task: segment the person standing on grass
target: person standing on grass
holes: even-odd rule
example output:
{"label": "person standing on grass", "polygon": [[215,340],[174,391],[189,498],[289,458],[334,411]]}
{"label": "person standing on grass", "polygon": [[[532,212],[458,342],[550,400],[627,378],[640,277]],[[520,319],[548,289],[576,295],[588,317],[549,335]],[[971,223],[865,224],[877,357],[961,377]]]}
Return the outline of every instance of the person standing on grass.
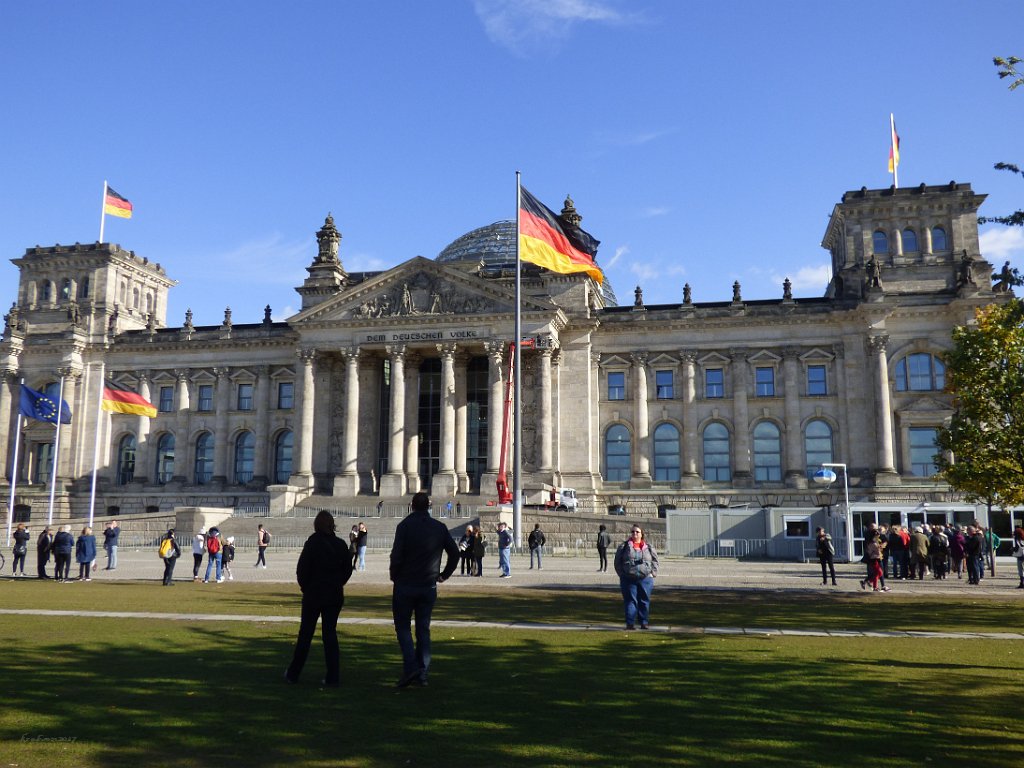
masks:
{"label": "person standing on grass", "polygon": [[91,581],[91,567],[93,562],[96,558],[96,540],[91,527],[85,525],[76,543],[75,549],[76,559],[79,565],[79,580],[86,581]]}
{"label": "person standing on grass", "polygon": [[357,551],[358,529],[358,525],[353,525],[349,533],[349,551],[352,564],[352,569],[355,570],[357,565],[358,549]]}
{"label": "person standing on grass", "polygon": [[24,523],[18,523],[17,527],[12,536],[14,540],[13,555],[12,576],[16,576],[20,567],[21,576],[24,576],[24,565],[28,549],[28,543],[31,537]]}
{"label": "person standing on grass", "polygon": [[69,576],[71,556],[75,547],[75,541],[73,536],[70,532],[70,525],[65,525],[60,527],[54,538],[53,547],[55,558],[55,579],[63,584],[69,580]]}
{"label": "person standing on grass", "polygon": [[501,521],[498,524],[497,534],[499,554],[499,568],[501,571],[500,578],[508,578],[511,576],[510,567],[510,560],[512,541],[512,533],[505,522]]}
{"label": "person standing on grass", "polygon": [[193,582],[199,581],[199,573],[206,550],[206,542],[205,538],[207,533],[205,528],[201,528],[199,532],[193,536],[192,549],[194,562],[193,571]]}
{"label": "person standing on grass", "polygon": [[368,531],[366,526],[363,522],[359,522],[357,530],[356,548],[357,556],[357,569],[360,571],[366,571],[366,566],[365,561],[368,536]]}
{"label": "person standing on grass", "polygon": [[823,585],[827,585],[829,572],[831,577],[831,581],[833,586],[837,585],[836,576],[833,557],[834,559],[835,550],[832,538],[822,527],[816,528],[816,552],[821,566],[822,580]]}
{"label": "person standing on grass", "polygon": [[600,524],[597,539],[597,549],[599,557],[599,565],[598,572],[607,572],[608,564],[607,552],[612,543],[612,536],[607,532],[605,524]]}
{"label": "person standing on grass", "polygon": [[1018,526],[1014,529],[1013,536],[1013,548],[1012,553],[1016,562],[1019,581],[1018,589],[1024,589],[1024,527]]}
{"label": "person standing on grass", "polygon": [[[403,688],[415,683],[421,686],[427,685],[431,656],[430,625],[432,610],[437,598],[437,584],[445,582],[454,572],[458,564],[459,550],[446,525],[429,517],[430,500],[426,492],[418,492],[412,497],[411,512],[397,527],[390,557],[390,578],[393,583],[392,609],[395,629],[403,660],[403,671],[396,686]],[[414,646],[410,624],[415,614],[416,641]],[[444,570],[440,570],[442,553],[448,554]]]}
{"label": "person standing on grass", "polygon": [[542,568],[541,557],[542,553],[542,549],[546,542],[546,538],[540,527],[540,523],[536,523],[528,538],[528,543],[530,551],[531,561],[530,569],[533,569],[534,556],[536,553],[537,567],[538,571]]}
{"label": "person standing on grass", "polygon": [[117,551],[119,540],[120,530],[118,521],[112,520],[106,524],[103,534],[104,538],[103,547],[107,556],[107,562],[105,570],[115,570],[117,566]]}
{"label": "person standing on grass", "polygon": [[36,541],[37,553],[37,577],[43,579],[51,578],[46,573],[46,566],[50,559],[53,543],[53,536],[51,527],[47,526],[40,534]]}
{"label": "person standing on grass", "polygon": [[651,597],[658,570],[658,557],[654,549],[644,541],[643,529],[638,525],[632,526],[630,539],[620,545],[616,553],[614,564],[615,571],[619,577],[624,604],[626,629],[633,630],[638,620],[642,630],[648,629]]}
{"label": "person standing on grass", "polygon": [[320,620],[326,672],[321,684],[336,688],[340,683],[340,655],[337,632],[337,622],[344,603],[344,587],[352,575],[352,560],[345,542],[337,537],[335,520],[329,511],[321,510],[314,521],[314,532],[305,542],[296,567],[296,576],[302,594],[300,626],[292,659],[284,674],[285,682],[297,683],[307,659],[318,620]]}
{"label": "person standing on grass", "polygon": [[164,558],[164,569],[162,581],[162,586],[169,586],[173,585],[173,573],[176,562],[181,553],[180,547],[175,538],[175,531],[171,527],[161,540],[161,551],[163,551],[162,545],[164,541],[170,541],[169,551]]}
{"label": "person standing on grass", "polygon": [[254,567],[259,566],[266,570],[266,564],[265,553],[270,542],[270,538],[268,533],[262,524],[258,524],[257,533],[258,559]]}

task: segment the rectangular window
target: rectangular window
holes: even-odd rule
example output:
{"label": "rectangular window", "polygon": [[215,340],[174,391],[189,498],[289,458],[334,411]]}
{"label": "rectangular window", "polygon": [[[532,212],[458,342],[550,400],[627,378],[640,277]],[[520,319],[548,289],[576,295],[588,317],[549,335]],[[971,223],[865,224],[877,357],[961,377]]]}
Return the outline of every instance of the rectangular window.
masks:
{"label": "rectangular window", "polygon": [[773,367],[758,367],[755,371],[756,397],[775,397],[775,372]]}
{"label": "rectangular window", "polygon": [[911,470],[911,475],[919,477],[930,477],[937,473],[937,467],[935,463],[935,457],[939,450],[937,443],[937,429],[930,427],[915,427],[909,429],[909,446]]}
{"label": "rectangular window", "polygon": [[807,396],[823,396],[827,395],[826,367],[823,365],[810,365],[807,369]]}
{"label": "rectangular window", "polygon": [[674,399],[673,371],[669,370],[659,370],[655,372],[655,379],[657,399]]}
{"label": "rectangular window", "polygon": [[166,413],[171,412],[173,409],[174,391],[172,386],[162,386],[159,391],[159,398],[158,411]]}
{"label": "rectangular window", "polygon": [[709,399],[720,398],[724,398],[724,371],[720,368],[711,368],[705,370],[705,397]]}
{"label": "rectangular window", "polygon": [[804,539],[809,539],[811,535],[810,519],[806,517],[792,517],[784,516],[785,538],[789,539],[793,538]]}
{"label": "rectangular window", "polygon": [[213,411],[213,385],[203,384],[198,386],[198,399],[197,410],[201,412],[208,412]]}
{"label": "rectangular window", "polygon": [[608,400],[625,400],[625,372],[609,372],[607,381],[608,387]]}
{"label": "rectangular window", "polygon": [[238,388],[237,411],[249,411],[253,410],[253,384],[249,383],[239,383]]}
{"label": "rectangular window", "polygon": [[278,387],[278,401],[277,408],[283,410],[292,409],[294,406],[294,382],[279,382]]}

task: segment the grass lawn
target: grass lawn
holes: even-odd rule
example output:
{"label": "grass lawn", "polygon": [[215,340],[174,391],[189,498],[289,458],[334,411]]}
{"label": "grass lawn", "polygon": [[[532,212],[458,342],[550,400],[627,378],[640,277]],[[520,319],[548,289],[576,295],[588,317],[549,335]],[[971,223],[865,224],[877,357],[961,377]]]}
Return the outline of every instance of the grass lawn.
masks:
{"label": "grass lawn", "polygon": [[[289,687],[280,680],[298,625],[256,622],[177,621],[0,615],[4,704],[0,712],[0,766],[172,766],[595,766],[644,763],[651,765],[936,765],[1007,766],[1024,764],[1024,743],[1016,723],[1022,680],[1020,642],[976,639],[764,637],[435,627],[431,687],[395,691],[399,662],[393,633],[387,626],[359,625],[342,627],[342,689],[320,689],[323,659],[315,646],[301,684]],[[917,612],[912,601],[875,601],[879,596],[741,595],[664,590],[656,594],[656,624],[835,627],[856,628],[881,614],[907,628],[995,629],[987,614],[1007,614],[998,600],[936,599]],[[172,595],[175,612],[295,614],[297,593],[287,585],[234,585],[211,598],[212,587],[168,590],[147,583],[61,585],[5,582],[2,606],[151,611]],[[497,593],[444,592],[435,615],[442,618],[617,621],[619,604],[613,592],[551,593],[526,589]],[[351,589],[344,615],[387,615],[386,589],[359,585]]]}

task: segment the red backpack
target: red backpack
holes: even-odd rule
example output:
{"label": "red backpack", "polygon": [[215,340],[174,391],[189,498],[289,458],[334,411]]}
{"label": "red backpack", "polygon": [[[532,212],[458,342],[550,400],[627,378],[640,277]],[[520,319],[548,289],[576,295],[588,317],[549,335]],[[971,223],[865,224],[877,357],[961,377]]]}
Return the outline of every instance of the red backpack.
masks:
{"label": "red backpack", "polygon": [[219,536],[213,536],[207,538],[207,551],[211,554],[215,555],[220,551],[221,547],[220,543]]}

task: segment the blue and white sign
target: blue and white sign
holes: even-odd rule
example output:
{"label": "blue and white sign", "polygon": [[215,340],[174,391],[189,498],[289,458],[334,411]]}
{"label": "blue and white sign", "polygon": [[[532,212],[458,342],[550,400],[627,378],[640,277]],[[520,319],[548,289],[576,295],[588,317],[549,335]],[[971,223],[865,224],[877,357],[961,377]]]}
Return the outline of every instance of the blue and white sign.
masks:
{"label": "blue and white sign", "polygon": [[837,477],[835,472],[828,468],[822,468],[814,473],[813,478],[814,482],[824,485],[830,484],[836,481]]}

